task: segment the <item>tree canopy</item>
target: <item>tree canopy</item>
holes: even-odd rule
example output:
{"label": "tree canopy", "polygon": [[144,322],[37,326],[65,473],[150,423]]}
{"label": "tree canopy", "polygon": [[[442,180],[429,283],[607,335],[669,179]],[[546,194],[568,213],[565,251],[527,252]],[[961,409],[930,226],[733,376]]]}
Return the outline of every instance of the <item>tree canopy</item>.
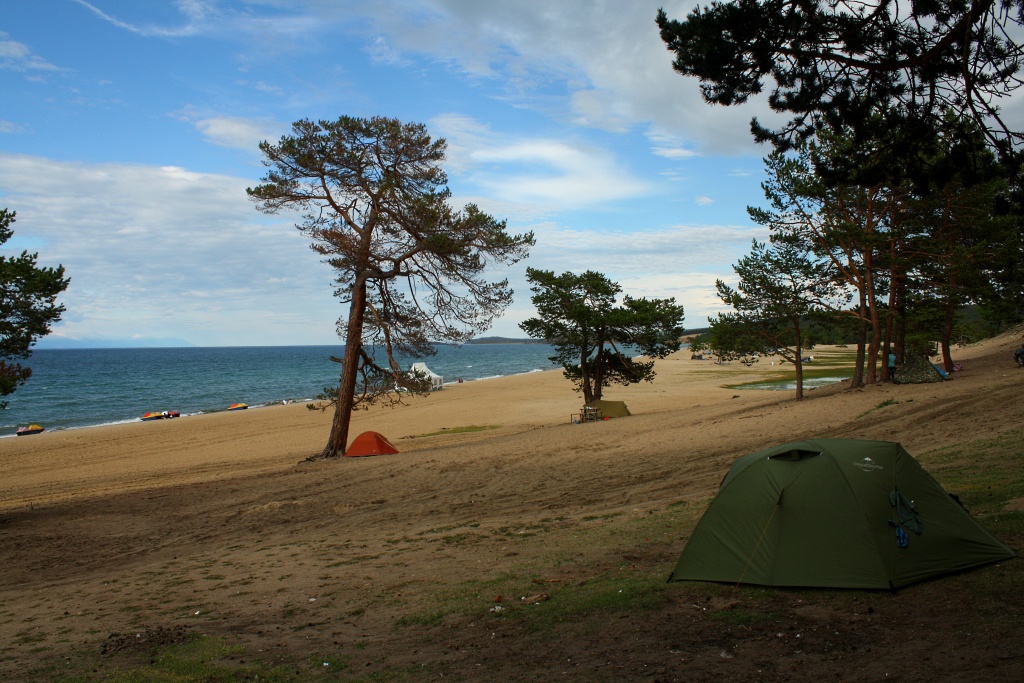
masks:
{"label": "tree canopy", "polygon": [[[0,396],[8,396],[31,377],[31,368],[14,361],[30,358],[32,347],[39,338],[49,333],[51,325],[58,321],[65,308],[56,302],[57,296],[65,290],[71,281],[64,277],[64,266],[54,268],[37,266],[38,254],[25,251],[13,257],[0,256]],[[17,213],[0,208],[0,245],[5,244],[13,235],[12,225]],[[8,402],[2,401],[0,408],[6,407]]]}
{"label": "tree canopy", "polygon": [[[533,294],[531,298],[538,315],[521,323],[519,327],[532,337],[549,341],[558,352],[550,359],[562,365],[566,378],[573,382],[586,403],[602,398],[604,388],[616,384],[624,386],[654,379],[654,359],[662,358],[679,349],[682,333],[683,307],[676,304],[674,299],[650,299],[625,296],[620,306],[616,302],[622,288],[599,272],[587,271],[579,275],[569,272],[556,276],[554,272],[528,268],[527,275]],[[633,357],[626,352],[633,348],[648,360]]]}
{"label": "tree canopy", "polygon": [[459,210],[450,206],[450,192],[442,165],[447,147],[444,139],[432,140],[424,125],[380,117],[366,119],[344,116],[335,121],[298,120],[278,143],[260,143],[267,172],[262,184],[246,191],[261,211],[272,214],[284,210],[304,212],[297,228],[311,239],[311,246],[334,270],[337,297],[349,305],[348,315],[338,320],[338,332],[346,344],[338,390],[326,392],[336,407],[331,436],[321,456],[332,457],[344,454],[352,409],[381,401],[401,401],[399,390],[424,393],[430,385],[401,367],[397,356],[421,357],[434,354],[433,342],[463,342],[487,328],[512,300],[507,280],[489,281],[484,272],[493,265],[512,264],[525,257],[534,241],[532,233],[508,235],[505,224],[470,204]]}
{"label": "tree canopy", "polygon": [[810,317],[825,315],[840,308],[847,298],[841,285],[835,283],[829,276],[827,263],[814,257],[807,249],[792,241],[780,240],[770,246],[754,240],[751,252],[732,267],[739,278],[735,288],[718,279],[716,287],[722,302],[733,308],[733,312],[722,314],[712,324],[713,331],[722,336],[723,332],[715,328],[722,327],[731,331],[730,336],[746,346],[730,349],[736,351],[774,352],[793,364],[796,372],[796,399],[803,399],[803,350],[810,347],[802,326]]}
{"label": "tree canopy", "polygon": [[[900,177],[898,167],[887,181],[869,185],[852,182],[827,183],[812,170],[818,160],[846,154],[852,139],[845,131],[820,131],[816,140],[803,143],[792,153],[773,152],[766,160],[767,177],[762,186],[770,208],[748,208],[752,219],[770,229],[772,245],[797,247],[822,268],[815,277],[854,294],[853,307],[829,306],[857,322],[858,358],[851,387],[877,382],[877,360],[893,351],[899,359],[931,349],[937,339],[948,371],[953,369],[950,347],[958,312],[967,305],[990,311],[1005,323],[1021,319],[1022,284],[1019,265],[1024,259],[1020,218],[1003,210],[1009,195],[1004,166],[997,163],[991,151],[980,155],[975,167],[953,175],[948,181],[918,189]],[[948,146],[937,145],[930,150],[940,164],[948,163],[952,139]],[[778,264],[780,282],[793,273],[794,267]]]}
{"label": "tree canopy", "polygon": [[[698,78],[706,102],[732,106],[762,92],[768,79],[774,83],[767,100],[774,111],[793,115],[782,128],[771,130],[754,119],[750,125],[756,139],[786,150],[815,134],[821,126],[852,131],[857,153],[834,161],[838,164],[827,171],[842,175],[882,173],[893,156],[932,142],[946,114],[981,127],[1005,161],[1015,157],[1023,135],[1002,118],[998,104],[1020,87],[1023,52],[1017,42],[1024,19],[1024,0],[838,0],[731,0],[692,10],[683,21],[672,19],[661,9],[656,18],[663,40],[674,55],[673,67],[681,74]],[[907,165],[904,170],[919,182],[934,171]]]}

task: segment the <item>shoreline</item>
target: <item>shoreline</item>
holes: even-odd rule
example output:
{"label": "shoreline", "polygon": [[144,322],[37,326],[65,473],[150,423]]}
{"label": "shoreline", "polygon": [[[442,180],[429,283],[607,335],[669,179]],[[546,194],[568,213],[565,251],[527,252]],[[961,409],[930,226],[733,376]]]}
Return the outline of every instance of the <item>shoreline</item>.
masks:
{"label": "shoreline", "polygon": [[[40,436],[48,433],[52,434],[75,431],[122,426],[145,422],[167,422],[209,415],[215,415],[228,412],[236,412],[226,408],[217,410],[201,411],[181,414],[173,418],[162,418],[158,420],[146,421],[139,417],[100,423],[66,426],[51,428],[45,428],[43,432],[32,436]],[[280,407],[286,405],[308,405],[317,399],[293,399],[283,403],[266,403],[248,406],[245,410],[260,410],[266,408]],[[19,436],[15,433],[0,434],[0,440]]]}
{"label": "shoreline", "polygon": [[[520,445],[545,440],[542,450],[557,458],[563,452],[601,453],[603,448],[631,451],[628,444],[661,444],[661,448],[695,450],[713,448],[718,457],[796,435],[828,433],[869,433],[858,427],[857,416],[876,410],[879,405],[914,401],[917,395],[956,397],[976,383],[1015,381],[1024,374],[998,378],[1000,351],[982,364],[990,367],[987,376],[970,360],[954,381],[931,385],[877,385],[851,392],[825,388],[810,392],[804,401],[795,401],[790,391],[736,390],[732,385],[779,376],[777,366],[716,365],[691,360],[685,351],[657,361],[655,382],[605,389],[605,399],[625,401],[633,416],[604,422],[602,427],[571,425],[583,400],[557,368],[450,385],[425,397],[413,397],[393,408],[375,406],[353,412],[349,441],[364,431],[379,431],[399,449],[400,455],[378,459],[348,459],[338,467],[361,460],[371,467],[429,459],[446,461],[454,450],[474,444],[480,458],[496,452],[514,459]],[[289,471],[324,448],[334,411],[309,410],[309,403],[270,404],[244,411],[219,411],[172,419],[57,430],[0,441],[0,466],[6,475],[0,482],[0,510],[78,498]],[[1006,338],[957,352],[966,358],[1017,343]],[[914,438],[926,447],[941,435],[928,431]],[[482,431],[446,434],[447,430],[468,426],[489,427]],[[623,441],[617,446],[593,437],[616,433]],[[724,447],[716,447],[710,439],[723,439]]]}
{"label": "shoreline", "polygon": [[[64,499],[203,481],[213,478],[244,476],[290,468],[319,452],[327,440],[334,411],[308,410],[309,402],[284,405],[274,404],[242,411],[218,411],[169,420],[134,421],[75,429],[54,430],[0,442],[0,466],[7,474],[0,484],[0,510]],[[363,431],[378,431],[409,456],[449,443],[498,439],[510,444],[520,435],[538,430],[555,432],[570,424],[570,416],[578,412],[583,400],[557,368],[449,385],[425,397],[413,397],[393,408],[374,406],[353,412],[349,441]],[[659,375],[654,383],[606,389],[606,397],[627,402],[634,414],[677,409],[675,404],[665,405],[663,395],[671,387],[686,386],[683,404],[720,402],[736,392],[718,385],[727,377],[759,377],[757,369],[721,367],[708,374],[703,366],[677,354],[656,364]],[[469,425],[497,426],[480,433],[409,438]],[[731,403],[756,404],[777,400],[779,392],[742,392],[748,395]]]}
{"label": "shoreline", "polygon": [[[0,419],[0,436],[15,435],[18,427],[37,423],[49,431],[129,423],[149,412],[178,411],[184,416],[220,412],[239,401],[253,408],[288,402],[310,402],[338,380],[337,366],[327,361],[322,347],[296,347],[152,349],[78,349],[40,353],[33,361],[33,380],[19,389]],[[467,381],[549,369],[546,347],[511,346],[491,349],[485,346],[458,350],[438,348],[439,355],[423,360],[452,386],[459,377]]]}
{"label": "shoreline", "polygon": [[[111,427],[134,424],[144,422],[140,416],[116,421],[49,428],[45,428],[41,434],[34,434],[30,436],[39,436],[46,433],[53,433]],[[444,382],[443,386],[447,387],[463,385],[475,382],[499,380],[507,378],[561,370],[561,367],[548,369],[534,369],[519,373],[472,378],[461,381]],[[309,405],[314,403],[319,399],[313,398],[301,398],[299,399],[289,399],[285,402],[267,402],[248,406],[245,411],[294,405]],[[231,412],[227,407],[223,409],[182,413],[176,418],[164,418],[154,422],[161,422]],[[16,432],[0,434],[0,440],[19,437]]]}

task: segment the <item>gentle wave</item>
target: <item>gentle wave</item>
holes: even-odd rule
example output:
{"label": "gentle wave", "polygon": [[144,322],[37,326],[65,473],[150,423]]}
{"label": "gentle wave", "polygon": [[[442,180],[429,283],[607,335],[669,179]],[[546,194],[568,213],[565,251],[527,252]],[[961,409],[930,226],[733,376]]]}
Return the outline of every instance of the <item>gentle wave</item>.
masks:
{"label": "gentle wave", "polygon": [[[343,347],[308,346],[302,347],[248,347],[37,350],[27,363],[34,371],[31,380],[8,398],[10,408],[0,412],[0,434],[13,435],[18,426],[35,423],[49,430],[78,428],[138,421],[145,412],[180,411],[183,416],[225,411],[231,403],[244,402],[253,408],[291,402],[309,402],[325,388],[337,384],[339,366],[328,358],[342,355]],[[539,372],[557,367],[551,363],[552,347],[542,344],[477,344],[458,347],[439,344],[436,355],[423,359],[401,359],[405,368],[417,360],[423,361],[448,384]]]}

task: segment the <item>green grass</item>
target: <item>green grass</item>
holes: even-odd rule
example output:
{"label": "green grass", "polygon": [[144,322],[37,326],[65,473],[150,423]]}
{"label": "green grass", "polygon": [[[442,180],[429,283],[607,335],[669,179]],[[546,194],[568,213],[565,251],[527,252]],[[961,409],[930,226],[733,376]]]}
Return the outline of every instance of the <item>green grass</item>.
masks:
{"label": "green grass", "polygon": [[985,516],[986,527],[993,522],[1018,528],[1019,520],[1024,513],[1003,511],[1006,503],[1012,500],[1024,498],[1024,476],[1021,472],[1020,464],[1024,458],[1024,428],[992,439],[982,439],[942,449],[919,457],[925,466],[946,490],[957,495],[974,516]]}
{"label": "green grass", "polygon": [[664,572],[648,572],[639,574],[630,572],[612,572],[578,585],[570,585],[548,591],[549,599],[533,604],[524,604],[509,613],[508,618],[523,622],[531,632],[542,633],[553,631],[559,624],[595,619],[603,623],[607,617],[629,612],[647,612],[663,608],[669,601]]}
{"label": "green grass", "polygon": [[[802,365],[803,380],[838,377],[845,379],[852,378],[857,354],[853,351],[828,351],[822,354],[816,353],[812,350],[807,353],[816,357],[812,363]],[[764,379],[736,384],[727,385],[728,388],[739,389],[756,385],[761,386],[771,384],[782,384],[794,382],[796,377],[795,370],[785,368],[793,366],[776,366],[770,369],[760,367],[766,371]]]}
{"label": "green grass", "polygon": [[876,406],[864,412],[857,416],[857,420],[876,411],[892,405],[896,405],[900,403],[900,401],[891,398],[885,400],[881,402]]}
{"label": "green grass", "polygon": [[[794,382],[796,377],[793,371],[766,374],[762,379],[740,383],[723,385],[727,388],[733,389],[756,388],[762,388],[768,385],[781,385]],[[852,369],[836,368],[829,369],[825,368],[818,368],[811,370],[805,368],[803,372],[803,379],[805,383],[809,380],[824,378],[837,378],[836,381],[845,381],[852,378]]]}
{"label": "green grass", "polygon": [[[665,582],[671,568],[662,555],[665,546],[674,541],[682,529],[691,528],[704,507],[676,502],[640,515],[616,514],[584,517],[577,525],[524,524],[520,527],[501,527],[492,531],[545,550],[540,557],[495,576],[462,583],[436,593],[427,607],[422,607],[398,620],[399,627],[440,625],[449,615],[515,622],[534,634],[549,632],[560,624],[595,619],[601,623],[602,616],[658,609],[669,601]],[[523,599],[543,595],[534,605]],[[579,572],[585,572],[586,580],[579,580]],[[612,557],[603,557],[612,548]]]}
{"label": "green grass", "polygon": [[604,625],[608,616],[661,609],[670,601],[666,584],[667,568],[659,564],[638,569],[628,564],[609,567],[585,580],[577,582],[543,579],[521,573],[508,572],[490,579],[462,583],[448,591],[435,597],[433,606],[405,616],[398,620],[397,627],[438,626],[451,614],[477,618],[483,617],[497,622],[509,621],[523,626],[527,632],[539,634],[549,633],[562,624],[589,621]]}
{"label": "green grass", "polygon": [[77,670],[67,670],[70,659],[63,667],[56,665],[32,671],[35,680],[45,680],[57,683],[71,683],[99,681],[114,683],[229,683],[258,680],[267,683],[296,683],[309,680],[328,681],[351,681],[345,657],[336,656],[308,658],[306,662],[290,663],[286,665],[271,665],[249,657],[241,646],[231,644],[223,639],[191,633],[181,642],[158,648],[157,652],[123,652],[107,656],[96,662],[91,655],[82,655],[82,664],[88,662],[91,666],[82,666]]}
{"label": "green grass", "polygon": [[768,621],[774,621],[778,619],[778,614],[774,612],[761,610],[756,608],[750,608],[738,603],[738,605],[725,609],[718,610],[710,614],[709,620],[720,622],[724,625],[735,626],[747,626]]}

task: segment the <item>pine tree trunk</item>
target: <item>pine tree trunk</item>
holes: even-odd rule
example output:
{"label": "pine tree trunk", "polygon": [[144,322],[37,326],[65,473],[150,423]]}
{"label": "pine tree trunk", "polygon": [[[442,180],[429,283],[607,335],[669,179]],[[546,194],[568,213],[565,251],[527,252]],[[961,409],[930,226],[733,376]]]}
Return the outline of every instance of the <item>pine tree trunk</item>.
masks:
{"label": "pine tree trunk", "polygon": [[884,333],[884,337],[881,355],[885,362],[886,371],[882,376],[882,381],[887,382],[891,381],[888,370],[888,359],[890,354],[895,354],[894,345],[895,324],[896,320],[897,290],[895,276],[890,278],[893,284],[891,285]]}
{"label": "pine tree trunk", "polygon": [[865,383],[870,386],[878,381],[878,361],[882,340],[882,333],[878,299],[876,294],[875,277],[872,253],[869,247],[864,253],[864,266],[866,290],[865,294],[871,335],[868,346],[865,370]]}
{"label": "pine tree trunk", "polygon": [[804,396],[803,387],[802,346],[802,338],[799,326],[799,320],[798,318],[794,327],[796,335],[796,352],[794,360],[794,364],[796,383],[796,400],[803,400]]}
{"label": "pine tree trunk", "polygon": [[940,344],[943,361],[943,367],[947,373],[953,372],[953,361],[951,355],[951,341],[953,329],[955,321],[955,307],[951,301],[947,303],[944,322],[940,336]]}
{"label": "pine tree trunk", "polygon": [[365,280],[360,279],[353,290],[346,336],[344,360],[338,391],[335,411],[328,443],[320,454],[321,458],[336,458],[345,454],[358,374],[358,368],[361,349],[362,332],[366,301],[366,287]]}
{"label": "pine tree trunk", "polygon": [[860,328],[858,333],[857,350],[853,376],[850,383],[850,389],[857,389],[864,386],[864,369],[866,357],[867,331],[867,324],[864,299],[862,292],[859,311],[860,319]]}
{"label": "pine tree trunk", "polygon": [[594,394],[592,386],[592,379],[589,370],[587,360],[587,352],[585,349],[581,354],[580,364],[581,374],[581,384],[584,400],[584,405],[588,404],[594,400]]}
{"label": "pine tree trunk", "polygon": [[906,288],[905,277],[901,268],[897,266],[900,261],[895,240],[890,240],[890,270],[889,275],[890,287],[883,354],[885,361],[886,371],[884,375],[885,381],[891,381],[888,370],[888,358],[890,354],[896,355],[897,359],[902,358],[902,332],[905,325],[904,318],[902,314]]}

